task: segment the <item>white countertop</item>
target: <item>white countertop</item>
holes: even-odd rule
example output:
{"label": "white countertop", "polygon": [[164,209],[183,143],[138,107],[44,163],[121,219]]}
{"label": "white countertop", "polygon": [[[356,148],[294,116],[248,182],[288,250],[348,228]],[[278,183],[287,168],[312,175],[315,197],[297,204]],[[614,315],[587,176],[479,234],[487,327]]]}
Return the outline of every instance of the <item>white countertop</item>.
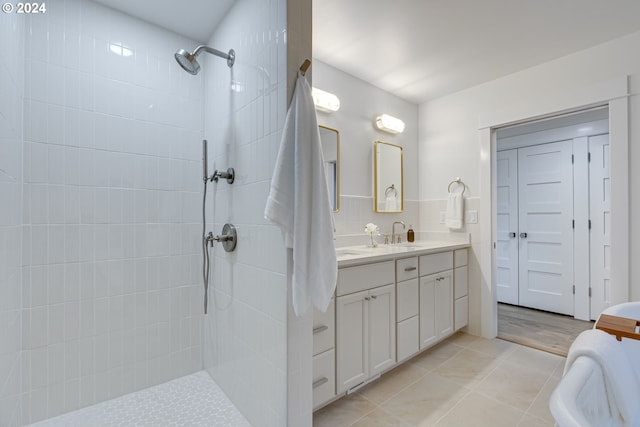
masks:
{"label": "white countertop", "polygon": [[338,267],[342,267],[373,262],[382,261],[411,256],[416,256],[439,252],[466,248],[470,246],[470,242],[438,241],[419,241],[412,243],[407,243],[388,245],[381,244],[374,248],[363,245],[342,247],[336,248]]}

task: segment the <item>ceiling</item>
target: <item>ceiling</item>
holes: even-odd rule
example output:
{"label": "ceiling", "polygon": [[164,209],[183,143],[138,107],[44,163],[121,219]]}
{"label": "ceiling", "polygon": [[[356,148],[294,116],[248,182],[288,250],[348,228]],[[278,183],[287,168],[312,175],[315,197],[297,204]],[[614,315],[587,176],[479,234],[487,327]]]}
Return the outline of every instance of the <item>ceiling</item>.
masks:
{"label": "ceiling", "polygon": [[170,30],[199,42],[204,42],[209,39],[214,30],[236,0],[183,0],[179,1],[173,0],[94,0],[97,2],[143,20]]}
{"label": "ceiling", "polygon": [[[417,104],[474,86],[640,30],[640,0],[396,0],[313,0],[313,57],[409,101]],[[174,0],[97,0],[100,2],[197,40],[207,40],[218,22],[227,12],[235,0],[182,0],[179,7]]]}

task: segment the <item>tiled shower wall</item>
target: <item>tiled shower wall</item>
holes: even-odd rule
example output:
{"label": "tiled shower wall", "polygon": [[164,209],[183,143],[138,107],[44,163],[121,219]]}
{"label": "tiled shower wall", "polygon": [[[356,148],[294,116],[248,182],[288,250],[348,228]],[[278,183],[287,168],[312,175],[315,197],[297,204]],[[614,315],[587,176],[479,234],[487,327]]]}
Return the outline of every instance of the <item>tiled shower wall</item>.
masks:
{"label": "tiled shower wall", "polygon": [[[194,77],[181,71],[172,55],[179,48],[192,49],[197,43],[86,0],[59,0],[48,5],[46,14],[25,16],[25,96],[23,280],[23,423],[29,423],[146,387],[198,370],[202,365],[202,316],[199,271],[199,222],[203,93],[201,76]],[[16,227],[2,227],[0,233],[7,233],[13,242]],[[1,282],[15,284],[15,273]],[[0,315],[5,316],[11,311],[3,308]]]}
{"label": "tiled shower wall", "polygon": [[22,194],[23,107],[24,89],[24,21],[20,16],[2,13],[0,17],[0,425],[8,427],[21,425],[20,396],[21,364],[21,300]]}
{"label": "tiled shower wall", "polygon": [[281,427],[287,425],[287,333],[286,329],[287,313],[286,253],[279,229],[265,222],[263,215],[287,107],[286,90],[287,81],[286,0],[238,0],[207,44],[224,51],[234,48],[237,61],[231,70],[221,58],[206,55],[202,69],[205,81],[204,135],[209,142],[209,174],[215,169],[236,168],[236,181],[230,185],[223,180],[210,186],[208,202],[208,230],[219,235],[224,222],[233,222],[238,228],[238,247],[233,253],[226,253],[218,243],[211,250],[212,260],[210,311],[205,318],[204,343],[204,366],[254,427]]}

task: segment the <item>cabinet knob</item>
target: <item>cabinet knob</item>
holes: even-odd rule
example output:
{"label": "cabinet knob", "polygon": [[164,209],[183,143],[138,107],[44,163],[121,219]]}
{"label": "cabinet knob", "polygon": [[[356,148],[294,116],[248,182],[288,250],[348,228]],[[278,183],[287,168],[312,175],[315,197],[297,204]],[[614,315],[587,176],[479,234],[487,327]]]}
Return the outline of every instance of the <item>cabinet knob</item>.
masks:
{"label": "cabinet knob", "polygon": [[509,234],[510,238],[514,238],[516,237],[516,233],[514,232],[510,232]]}
{"label": "cabinet knob", "polygon": [[377,296],[376,295],[372,295],[371,298],[372,299],[377,299]]}
{"label": "cabinet knob", "polygon": [[523,238],[527,238],[527,233],[525,232],[521,233],[520,232],[520,237]]}
{"label": "cabinet knob", "polygon": [[370,297],[365,297],[364,299],[367,301],[371,300],[370,299]]}

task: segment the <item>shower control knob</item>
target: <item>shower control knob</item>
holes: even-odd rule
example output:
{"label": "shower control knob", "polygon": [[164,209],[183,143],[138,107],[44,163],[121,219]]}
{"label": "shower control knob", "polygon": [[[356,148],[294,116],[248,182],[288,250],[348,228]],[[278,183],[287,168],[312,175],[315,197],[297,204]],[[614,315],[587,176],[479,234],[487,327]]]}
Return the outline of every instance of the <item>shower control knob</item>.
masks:
{"label": "shower control knob", "polygon": [[234,182],[235,178],[235,170],[232,168],[228,168],[226,172],[215,170],[215,171],[212,177],[212,181],[218,182],[219,178],[221,178],[226,179],[227,183],[231,184]]}
{"label": "shower control knob", "polygon": [[217,235],[212,239],[221,243],[223,247],[226,252],[231,252],[235,249],[237,242],[237,232],[235,226],[231,224],[227,223],[223,227],[221,235]]}

